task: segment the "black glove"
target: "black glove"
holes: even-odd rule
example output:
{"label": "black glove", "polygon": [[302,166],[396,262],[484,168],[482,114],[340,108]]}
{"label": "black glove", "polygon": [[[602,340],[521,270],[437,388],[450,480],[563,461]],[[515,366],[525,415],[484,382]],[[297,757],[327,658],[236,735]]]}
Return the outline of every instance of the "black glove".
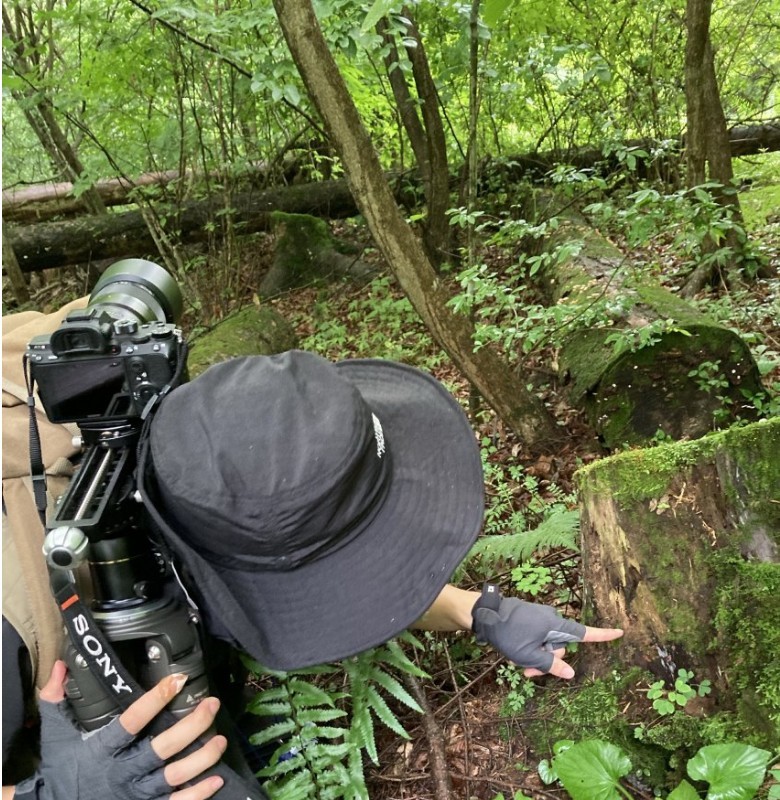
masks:
{"label": "black glove", "polygon": [[[163,772],[166,763],[151,748],[151,737],[133,736],[121,727],[118,717],[102,728],[89,733],[82,732],[71,715],[66,701],[54,703],[41,700],[39,704],[41,719],[41,765],[34,776],[18,784],[14,797],[21,800],[165,800],[176,790],[166,782]],[[226,783],[214,796],[219,800],[255,800],[266,796],[259,787],[249,789],[246,783],[221,763],[219,771]]]}
{"label": "black glove", "polygon": [[472,609],[473,629],[479,641],[489,643],[511,661],[525,668],[534,668],[546,673],[551,669],[554,660],[553,651],[564,647],[567,642],[582,641],[586,630],[584,625],[563,617],[551,607],[539,604],[529,603],[516,598],[503,598],[495,584],[485,584],[480,598]]}

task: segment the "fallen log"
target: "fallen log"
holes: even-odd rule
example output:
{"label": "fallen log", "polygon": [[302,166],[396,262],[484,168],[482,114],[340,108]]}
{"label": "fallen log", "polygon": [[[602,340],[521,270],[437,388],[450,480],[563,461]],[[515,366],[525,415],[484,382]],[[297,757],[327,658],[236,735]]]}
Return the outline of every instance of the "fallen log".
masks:
{"label": "fallen log", "polygon": [[[137,257],[158,258],[157,248],[140,211],[83,217],[72,220],[9,228],[8,237],[23,273],[133,254]],[[275,210],[334,218],[354,216],[358,212],[345,181],[324,181],[310,184],[295,185],[261,192],[248,192],[235,197],[233,212],[233,225],[244,234],[271,229],[271,212]],[[166,224],[166,230],[174,232],[183,244],[208,240],[210,223],[225,212],[220,200],[189,202]]]}
{"label": "fallen log", "polygon": [[[73,194],[73,183],[64,182],[39,184],[18,188],[10,188],[3,191],[3,219],[16,224],[30,224],[46,221],[58,216],[67,216],[83,213],[83,206]],[[483,166],[484,179],[497,171],[513,180],[529,177],[542,177],[558,163],[567,163],[580,169],[592,168],[606,160],[603,151],[598,148],[579,148],[568,151],[552,151],[509,155],[499,161],[487,161]],[[117,178],[97,181],[93,187],[107,208],[135,203],[134,192],[150,188],[162,189],[171,183],[183,179],[176,170],[146,173],[132,180]],[[733,158],[780,149],[780,121],[775,120],[759,125],[742,125],[733,127],[730,131]],[[627,149],[651,152],[660,144],[652,140],[638,139],[624,143]],[[291,162],[283,164],[283,176],[289,183],[295,177],[299,163]],[[246,176],[254,179],[267,177],[269,169],[266,165],[255,165]],[[186,181],[202,181],[197,172],[183,175]],[[677,139],[678,150],[684,148],[684,140]],[[644,164],[644,158],[637,157],[639,168]],[[413,183],[419,182],[419,178],[408,176]],[[613,159],[615,169],[620,166],[617,159]]]}
{"label": "fallen log", "polygon": [[654,438],[693,439],[738,420],[754,421],[757,412],[750,398],[764,394],[760,373],[748,345],[732,330],[716,322],[648,277],[641,282],[629,280],[622,253],[594,229],[577,223],[567,223],[551,244],[574,239],[583,243],[578,253],[560,263],[550,262],[541,273],[550,305],[571,303],[578,309],[604,308],[604,318],[599,322],[573,331],[565,337],[558,355],[558,370],[571,404],[584,410],[589,422],[607,449],[646,443]]}
{"label": "fallen log", "polygon": [[693,671],[696,685],[707,678],[715,689],[711,698],[699,701],[696,714],[710,716],[720,713],[722,723],[734,736],[774,750],[780,742],[780,591],[780,417],[684,442],[625,452],[593,463],[575,474],[580,503],[585,607],[599,619],[626,632],[607,656],[584,652],[584,671],[602,677],[632,664],[648,670],[672,689],[679,669]]}

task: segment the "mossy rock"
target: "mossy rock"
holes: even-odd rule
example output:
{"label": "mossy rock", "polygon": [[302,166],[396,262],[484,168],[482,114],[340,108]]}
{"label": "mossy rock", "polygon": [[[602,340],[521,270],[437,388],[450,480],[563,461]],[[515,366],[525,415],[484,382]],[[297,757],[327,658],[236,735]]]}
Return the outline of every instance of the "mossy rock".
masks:
{"label": "mossy rock", "polygon": [[635,298],[631,314],[646,321],[654,320],[661,325],[651,336],[649,322],[637,328],[649,333],[645,345],[616,352],[611,339],[615,334],[611,328],[592,328],[572,334],[561,349],[559,363],[561,374],[569,381],[568,390],[571,401],[585,409],[589,421],[607,448],[614,450],[624,445],[646,444],[659,432],[674,439],[702,437],[718,425],[723,428],[738,419],[754,421],[758,414],[747,398],[765,395],[759,371],[748,346],[735,332],[710,319],[664,288],[657,286],[640,286],[627,295]]}
{"label": "mossy rock", "polygon": [[188,363],[190,377],[194,377],[212,365],[235,357],[251,355],[268,355],[297,348],[297,337],[291,325],[271,308],[264,306],[257,307],[253,305],[245,308],[221,321],[213,328],[192,342]]}

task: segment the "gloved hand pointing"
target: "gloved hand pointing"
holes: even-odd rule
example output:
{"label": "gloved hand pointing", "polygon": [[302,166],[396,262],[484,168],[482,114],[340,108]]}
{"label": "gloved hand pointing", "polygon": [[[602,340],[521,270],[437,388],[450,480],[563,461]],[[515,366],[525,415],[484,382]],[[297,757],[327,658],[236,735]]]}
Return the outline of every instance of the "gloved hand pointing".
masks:
{"label": "gloved hand pointing", "polygon": [[574,670],[562,659],[566,643],[575,641],[591,642],[615,640],[624,634],[621,629],[603,629],[585,626],[575,621],[563,617],[551,607],[523,601],[517,598],[504,598],[494,584],[485,584],[481,596],[472,609],[473,629],[479,641],[490,643],[511,661],[525,668],[525,675],[529,677],[549,673],[568,680],[574,676]]}

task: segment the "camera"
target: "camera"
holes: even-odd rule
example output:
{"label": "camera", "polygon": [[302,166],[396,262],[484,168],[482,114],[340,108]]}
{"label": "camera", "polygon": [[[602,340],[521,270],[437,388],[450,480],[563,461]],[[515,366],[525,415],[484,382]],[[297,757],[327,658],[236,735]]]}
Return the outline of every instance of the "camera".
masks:
{"label": "camera", "polygon": [[[183,305],[179,286],[162,266],[140,259],[125,259],[110,266],[99,279],[84,310],[71,311],[52,335],[35,337],[28,343],[25,358],[48,420],[57,423],[77,423],[84,450],[75,473],[47,521],[43,551],[69,638],[63,656],[70,670],[66,692],[79,723],[86,730],[98,729],[122,710],[120,692],[128,686],[117,669],[147,689],[167,674],[185,673],[189,680],[169,709],[179,716],[190,712],[209,691],[201,644],[200,619],[196,610],[183,602],[168,560],[152,534],[149,521],[136,492],[137,451],[157,399],[186,379],[186,344],[176,323]],[[75,599],[77,614],[61,602],[62,592]],[[88,566],[89,580],[85,582],[83,565]]]}
{"label": "camera", "polygon": [[97,282],[85,309],[71,311],[58,329],[49,336],[35,337],[28,345],[26,357],[48,419],[55,423],[80,422],[141,416],[146,405],[174,376],[182,358],[183,338],[175,323],[182,310],[182,297],[178,286],[166,270],[154,263],[140,259],[127,259],[111,265]]}

